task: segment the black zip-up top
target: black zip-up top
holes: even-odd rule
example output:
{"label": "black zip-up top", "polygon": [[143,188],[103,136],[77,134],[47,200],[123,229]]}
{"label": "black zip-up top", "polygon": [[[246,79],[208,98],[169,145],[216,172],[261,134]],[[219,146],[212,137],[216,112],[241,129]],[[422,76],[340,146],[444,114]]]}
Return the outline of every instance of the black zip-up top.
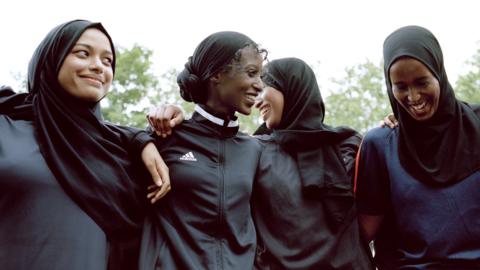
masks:
{"label": "black zip-up top", "polygon": [[156,144],[170,171],[172,190],[154,206],[151,214],[145,224],[140,263],[141,269],[243,269],[252,269],[254,260],[256,243],[256,236],[250,209],[250,200],[253,182],[259,159],[261,147],[257,140],[246,134],[238,133],[238,123],[234,121],[226,121],[211,114],[197,105],[193,116],[176,129],[172,135],[165,139],[157,138]]}

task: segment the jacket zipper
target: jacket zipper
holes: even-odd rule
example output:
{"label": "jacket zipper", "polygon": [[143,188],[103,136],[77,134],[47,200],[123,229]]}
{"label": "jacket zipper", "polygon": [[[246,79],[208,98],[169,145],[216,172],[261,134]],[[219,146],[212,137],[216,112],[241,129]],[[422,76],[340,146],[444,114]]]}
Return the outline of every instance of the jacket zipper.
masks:
{"label": "jacket zipper", "polygon": [[223,257],[222,238],[223,234],[224,212],[224,208],[225,178],[225,140],[222,138],[220,138],[219,164],[220,174],[220,181],[219,216],[219,225],[220,233],[221,237],[217,240],[219,252],[219,265],[220,269],[224,269],[223,261]]}

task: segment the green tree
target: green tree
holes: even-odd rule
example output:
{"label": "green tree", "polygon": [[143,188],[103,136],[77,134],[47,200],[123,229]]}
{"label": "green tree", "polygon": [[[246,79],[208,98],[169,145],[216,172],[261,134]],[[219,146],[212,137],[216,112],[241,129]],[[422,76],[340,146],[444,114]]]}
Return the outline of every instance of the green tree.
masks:
{"label": "green tree", "polygon": [[383,69],[367,60],[366,62],[355,66],[346,68],[346,74],[344,78],[340,79],[331,79],[338,87],[337,89],[332,89],[331,94],[325,98],[326,113],[325,123],[335,126],[344,125],[349,126],[363,133],[369,129],[375,127],[391,110],[384,84]]}
{"label": "green tree", "polygon": [[110,91],[105,101],[103,113],[106,120],[114,123],[142,128],[146,127],[146,122],[145,115],[147,108],[150,104],[147,93],[158,88],[159,82],[156,76],[152,72],[152,58],[153,51],[136,44],[131,49],[119,48],[116,53],[116,69],[115,78]]}
{"label": "green tree", "polygon": [[241,131],[249,134],[253,134],[253,133],[263,122],[260,117],[260,113],[259,112],[256,108],[252,108],[251,114],[249,115],[245,115],[237,113],[238,118]]}
{"label": "green tree", "polygon": [[188,118],[193,112],[194,108],[194,104],[190,102],[186,102],[181,98],[179,88],[176,80],[178,75],[179,71],[172,67],[160,76],[160,90],[151,92],[149,98],[153,106],[158,106],[162,104],[173,104],[181,106],[184,110]]}
{"label": "green tree", "polygon": [[458,99],[474,104],[480,104],[480,48],[478,48],[476,53],[470,60],[466,61],[470,68],[470,71],[466,74],[459,77],[456,83],[455,91]]}

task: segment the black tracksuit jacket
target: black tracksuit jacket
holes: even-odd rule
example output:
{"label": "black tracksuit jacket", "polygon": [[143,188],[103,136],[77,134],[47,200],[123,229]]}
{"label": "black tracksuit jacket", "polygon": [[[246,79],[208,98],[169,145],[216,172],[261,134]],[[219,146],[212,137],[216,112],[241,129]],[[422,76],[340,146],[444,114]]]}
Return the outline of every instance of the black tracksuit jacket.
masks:
{"label": "black tracksuit jacket", "polygon": [[158,138],[156,144],[169,169],[172,188],[170,192],[155,205],[145,223],[140,260],[140,269],[150,270],[155,269],[236,269],[243,270],[252,268],[255,255],[256,235],[251,215],[250,200],[255,175],[261,152],[261,147],[258,141],[249,135],[238,133],[238,126],[230,127],[218,125],[209,120],[204,110],[202,114],[196,111],[192,117],[174,130],[173,134],[166,139]]}

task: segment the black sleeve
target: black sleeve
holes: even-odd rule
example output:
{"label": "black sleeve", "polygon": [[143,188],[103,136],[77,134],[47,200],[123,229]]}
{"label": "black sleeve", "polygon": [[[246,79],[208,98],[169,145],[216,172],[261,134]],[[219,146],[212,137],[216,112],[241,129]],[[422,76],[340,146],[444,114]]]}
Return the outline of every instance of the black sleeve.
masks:
{"label": "black sleeve", "polygon": [[477,116],[480,118],[480,104],[470,104],[470,106]]}
{"label": "black sleeve", "polygon": [[132,157],[136,157],[140,158],[141,153],[144,148],[149,142],[153,142],[154,138],[147,131],[132,127],[116,125],[109,123],[105,123],[108,127],[116,132],[120,135],[122,142],[131,154]]}
{"label": "black sleeve", "polygon": [[390,197],[389,178],[387,170],[387,166],[384,153],[386,140],[385,136],[378,136],[378,133],[385,134],[385,130],[375,129],[366,135],[361,145],[357,160],[355,183],[356,195],[356,202],[359,214],[380,215],[386,214],[390,206]]}
{"label": "black sleeve", "polygon": [[354,173],[356,156],[362,139],[362,136],[358,133],[353,136],[341,142],[339,148],[340,148],[340,152],[344,163],[347,175],[352,181],[352,187],[353,185]]}

